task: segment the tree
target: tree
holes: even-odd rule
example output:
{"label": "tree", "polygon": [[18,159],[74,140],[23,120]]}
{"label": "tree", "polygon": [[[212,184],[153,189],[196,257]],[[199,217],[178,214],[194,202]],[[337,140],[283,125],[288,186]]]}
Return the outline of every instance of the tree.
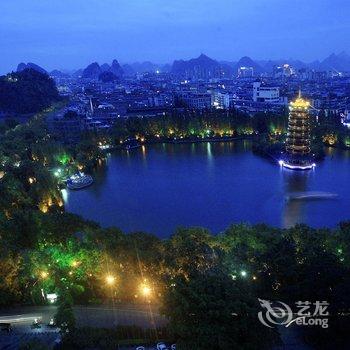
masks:
{"label": "tree", "polygon": [[24,71],[9,74],[5,76],[0,77],[0,110],[10,113],[34,113],[39,112],[51,106],[52,103],[61,100],[54,82],[47,74],[31,69],[25,69]]}
{"label": "tree", "polygon": [[240,349],[262,349],[267,348],[278,338],[269,329],[260,324],[257,317],[258,309],[257,299],[253,298],[248,289],[243,283],[239,283],[227,275],[216,271],[215,273],[209,272],[204,274],[200,273],[189,279],[179,276],[173,281],[173,285],[167,291],[164,297],[163,312],[169,319],[169,327],[177,340],[177,344],[180,349],[223,350]]}
{"label": "tree", "polygon": [[73,301],[69,293],[70,292],[64,291],[66,290],[61,290],[61,294],[59,295],[57,313],[56,311],[55,317],[55,321],[57,325],[61,330],[61,333],[65,334],[75,329],[75,317],[73,311],[72,304],[73,306]]}
{"label": "tree", "polygon": [[165,244],[165,265],[167,266],[170,276],[181,275],[188,276],[199,271],[203,272],[218,265],[220,260],[219,252],[213,248],[214,239],[210,234],[208,230],[201,228],[180,228],[175,233]]}
{"label": "tree", "polygon": [[20,344],[19,349],[20,350],[49,350],[50,348],[47,344],[39,339],[35,339],[35,338],[25,343]]}

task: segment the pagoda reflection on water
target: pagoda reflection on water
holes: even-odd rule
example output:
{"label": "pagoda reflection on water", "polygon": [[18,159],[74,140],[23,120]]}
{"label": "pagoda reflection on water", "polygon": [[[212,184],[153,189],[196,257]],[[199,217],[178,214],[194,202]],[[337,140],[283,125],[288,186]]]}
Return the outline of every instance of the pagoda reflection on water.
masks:
{"label": "pagoda reflection on water", "polygon": [[311,155],[311,130],[309,110],[310,108],[310,102],[302,98],[300,91],[298,98],[291,102],[290,101],[289,107],[288,132],[286,142],[286,152],[282,160],[279,161],[280,165],[286,168],[297,170],[307,170],[312,169],[316,166]]}

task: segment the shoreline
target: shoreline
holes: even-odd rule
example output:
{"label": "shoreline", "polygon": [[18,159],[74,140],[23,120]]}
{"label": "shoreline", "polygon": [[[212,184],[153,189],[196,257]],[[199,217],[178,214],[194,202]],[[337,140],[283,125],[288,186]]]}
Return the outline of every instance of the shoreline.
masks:
{"label": "shoreline", "polygon": [[[188,138],[180,139],[161,139],[157,140],[145,141],[132,148],[133,149],[139,148],[143,146],[150,145],[167,143],[165,144],[181,144],[200,143],[211,142],[215,143],[220,142],[228,142],[244,140],[254,140],[254,136],[233,136],[231,137],[222,137],[204,138],[192,139]],[[105,149],[101,149],[101,151],[107,153],[114,150],[127,150],[123,144],[119,144]]]}

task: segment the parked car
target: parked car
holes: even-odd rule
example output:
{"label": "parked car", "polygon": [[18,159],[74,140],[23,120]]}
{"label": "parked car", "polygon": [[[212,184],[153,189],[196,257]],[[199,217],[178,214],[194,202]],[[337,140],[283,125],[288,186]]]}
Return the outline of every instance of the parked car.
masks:
{"label": "parked car", "polygon": [[39,319],[35,318],[31,326],[32,329],[37,329],[41,328],[41,319]]}
{"label": "parked car", "polygon": [[47,325],[47,327],[52,328],[56,328],[57,326],[53,318],[52,317]]}

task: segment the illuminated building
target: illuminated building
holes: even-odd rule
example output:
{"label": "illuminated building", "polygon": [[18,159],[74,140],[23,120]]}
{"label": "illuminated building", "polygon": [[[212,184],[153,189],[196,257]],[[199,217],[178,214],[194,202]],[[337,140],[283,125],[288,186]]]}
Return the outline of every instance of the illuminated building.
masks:
{"label": "illuminated building", "polygon": [[210,94],[206,93],[194,93],[188,92],[190,93],[184,92],[186,93],[183,93],[178,96],[179,100],[183,102],[187,107],[197,109],[203,109],[210,108],[211,106],[211,100],[212,98]]}
{"label": "illuminated building", "polygon": [[275,103],[279,103],[280,101],[279,87],[272,87],[264,85],[260,82],[257,81],[253,83],[253,100],[254,102]]}
{"label": "illuminated building", "polygon": [[253,77],[254,75],[254,69],[255,68],[251,67],[242,66],[238,68],[238,73],[237,71],[238,77],[242,78],[246,78]]}
{"label": "illuminated building", "polygon": [[275,66],[273,69],[273,76],[276,78],[290,77],[294,75],[295,73],[295,71],[293,67],[288,64],[284,64],[281,66]]}
{"label": "illuminated building", "polygon": [[216,91],[215,90],[212,94],[212,106],[217,109],[229,109],[230,107],[230,94],[228,93],[224,93]]}
{"label": "illuminated building", "polygon": [[279,164],[287,168],[299,170],[307,170],[315,167],[315,163],[313,163],[311,155],[310,115],[309,114],[310,102],[302,98],[300,92],[298,98],[290,103],[289,108],[290,110],[288,124],[288,131],[286,143],[286,155],[284,159],[279,161]]}

